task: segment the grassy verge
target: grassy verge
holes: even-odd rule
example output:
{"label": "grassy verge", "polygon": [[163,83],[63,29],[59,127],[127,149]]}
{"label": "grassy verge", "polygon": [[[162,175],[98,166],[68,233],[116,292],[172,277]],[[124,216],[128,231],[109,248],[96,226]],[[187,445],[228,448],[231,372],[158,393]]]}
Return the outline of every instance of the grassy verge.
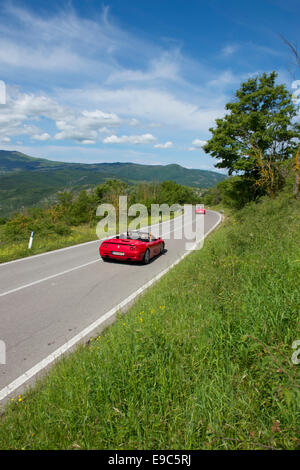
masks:
{"label": "grassy verge", "polygon": [[[33,245],[31,250],[28,249],[28,240],[13,242],[0,242],[0,263],[6,262],[57,249],[97,239],[95,227],[91,227],[87,224],[74,227],[72,227],[72,234],[63,236],[56,234],[50,234],[44,237],[35,236]],[[2,227],[0,227],[0,241],[1,239],[1,233]]]}
{"label": "grassy verge", "polygon": [[[33,245],[29,251],[28,246],[28,239],[22,241],[14,242],[4,241],[4,226],[0,226],[0,263],[11,261],[17,259],[26,257],[78,244],[98,239],[96,232],[96,226],[91,226],[88,224],[84,224],[77,226],[73,226],[70,235],[60,235],[53,233],[46,236],[35,235]],[[141,226],[146,226],[147,224],[151,224],[151,216],[148,221],[146,218],[141,224]],[[102,232],[101,239],[113,234],[115,233]],[[152,219],[152,224],[155,224],[162,220],[157,217]],[[167,216],[163,216],[163,221],[167,220]],[[173,218],[173,214],[171,214],[171,218]]]}
{"label": "grassy verge", "polygon": [[223,226],[206,241],[202,250],[191,254],[142,297],[131,310],[100,336],[56,364],[49,374],[24,396],[9,403],[0,423],[0,448],[49,449],[271,449],[299,449],[299,367],[291,362],[293,340],[300,339],[299,321],[300,305],[300,203],[281,197],[247,207],[236,216],[231,215]]}

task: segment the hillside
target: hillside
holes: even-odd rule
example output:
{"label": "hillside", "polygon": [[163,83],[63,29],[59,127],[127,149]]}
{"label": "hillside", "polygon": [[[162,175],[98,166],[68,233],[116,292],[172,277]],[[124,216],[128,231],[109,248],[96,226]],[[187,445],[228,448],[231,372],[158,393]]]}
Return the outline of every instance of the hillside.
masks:
{"label": "hillside", "polygon": [[248,204],[245,208],[226,217],[225,224],[205,242],[202,250],[195,250],[137,301],[124,317],[120,315],[114,325],[99,336],[60,361],[30,391],[10,402],[0,423],[0,448],[8,449],[73,449],[101,449],[195,449],[218,450],[299,449],[299,366],[292,362],[293,343],[299,336],[300,291],[295,287],[300,284],[299,203],[286,193],[272,199],[265,197],[258,203]]}
{"label": "hillside", "polygon": [[184,185],[202,188],[210,188],[226,177],[216,172],[194,169],[188,169],[175,164],[165,165],[145,165],[133,163],[110,163],[84,164],[57,162],[44,159],[34,158],[15,151],[8,151],[0,150],[0,216],[4,216],[25,206],[33,206],[52,196],[58,191],[65,189],[77,189],[99,184],[110,178],[116,178],[131,183],[146,181],[160,181],[171,180]]}

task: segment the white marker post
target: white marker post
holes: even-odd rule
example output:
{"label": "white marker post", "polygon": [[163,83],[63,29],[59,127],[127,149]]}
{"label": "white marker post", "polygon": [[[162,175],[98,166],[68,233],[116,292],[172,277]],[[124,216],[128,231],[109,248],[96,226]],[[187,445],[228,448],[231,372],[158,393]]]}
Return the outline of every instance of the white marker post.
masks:
{"label": "white marker post", "polygon": [[31,233],[31,235],[29,240],[28,249],[31,249],[32,247],[33,240],[34,234],[33,230]]}

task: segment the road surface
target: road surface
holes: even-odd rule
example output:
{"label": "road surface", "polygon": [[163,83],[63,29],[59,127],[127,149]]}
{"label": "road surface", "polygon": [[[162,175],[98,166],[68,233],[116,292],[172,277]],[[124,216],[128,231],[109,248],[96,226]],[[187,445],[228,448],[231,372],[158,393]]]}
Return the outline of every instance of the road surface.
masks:
{"label": "road surface", "polygon": [[[95,329],[103,320],[103,329],[105,314],[112,320],[112,309],[120,304],[129,305],[128,297],[135,298],[137,291],[147,284],[170,266],[186,253],[186,241],[184,237],[178,239],[182,226],[182,216],[168,223],[164,223],[151,229],[155,236],[160,232],[166,240],[166,253],[152,260],[148,265],[114,262],[105,263],[100,259],[98,250],[101,241],[92,242],[7,263],[0,264],[0,338],[6,345],[6,364],[0,364],[0,400],[2,404],[9,398],[23,391],[25,387],[33,382],[37,375],[53,362],[53,354],[58,357],[73,345],[95,334]],[[206,234],[218,224],[221,218],[219,214],[208,210],[205,216],[199,215],[204,221],[204,233]],[[195,228],[195,214],[190,227]]]}

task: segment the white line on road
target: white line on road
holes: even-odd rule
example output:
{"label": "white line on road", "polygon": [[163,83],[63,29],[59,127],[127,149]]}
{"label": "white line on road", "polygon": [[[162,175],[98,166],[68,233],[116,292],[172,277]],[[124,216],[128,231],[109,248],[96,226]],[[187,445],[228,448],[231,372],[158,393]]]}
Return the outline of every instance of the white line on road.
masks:
{"label": "white line on road", "polygon": [[97,262],[101,261],[101,259],[97,259],[87,263],[64,271],[47,277],[41,279],[19,287],[15,288],[0,294],[0,297],[10,294],[14,293],[21,290],[35,285],[46,281],[71,272],[84,267],[88,266]]}
{"label": "white line on road", "polygon": [[[94,322],[48,356],[1,390],[0,391],[0,401],[7,397],[42,370],[53,362],[83,339],[108,320],[119,311],[125,308],[132,301],[156,282],[182,260],[191,252],[187,251],[182,255],[173,263],[162,271],[115,307],[103,315]],[[204,236],[205,239],[219,224],[222,219],[222,216],[216,212],[219,217],[218,221],[210,229]],[[195,243],[193,248],[195,249],[198,243]]]}

